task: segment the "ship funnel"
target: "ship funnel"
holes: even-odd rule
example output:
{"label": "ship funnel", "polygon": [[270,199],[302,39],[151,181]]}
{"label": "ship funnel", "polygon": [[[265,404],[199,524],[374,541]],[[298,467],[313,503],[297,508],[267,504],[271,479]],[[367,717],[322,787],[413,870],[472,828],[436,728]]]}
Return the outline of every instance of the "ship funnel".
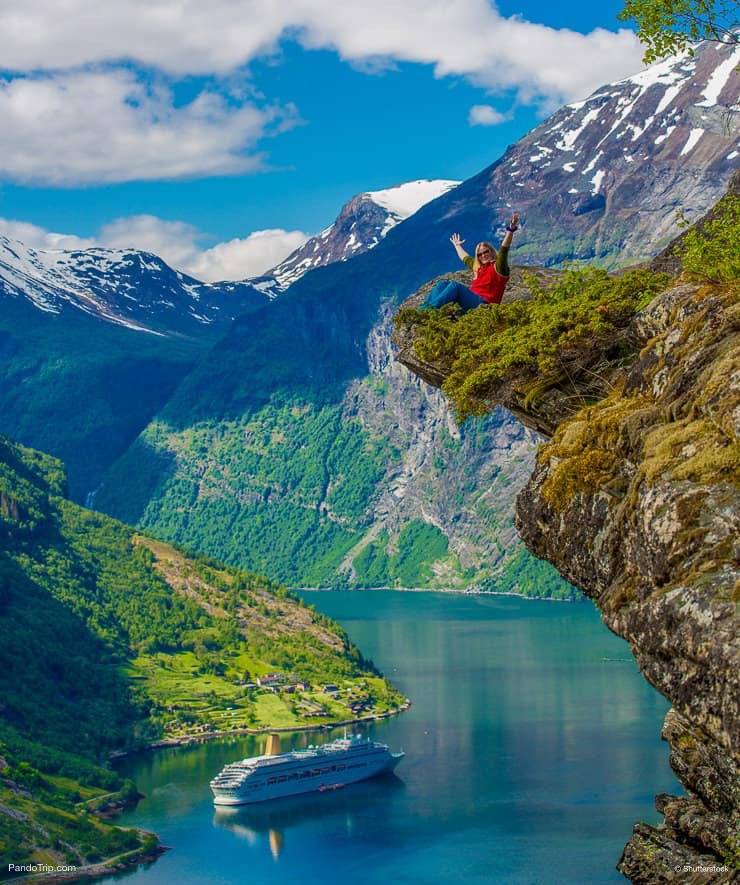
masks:
{"label": "ship funnel", "polygon": [[278,755],[281,753],[280,740],[279,734],[272,733],[268,735],[265,752],[265,755],[271,756],[274,755]]}

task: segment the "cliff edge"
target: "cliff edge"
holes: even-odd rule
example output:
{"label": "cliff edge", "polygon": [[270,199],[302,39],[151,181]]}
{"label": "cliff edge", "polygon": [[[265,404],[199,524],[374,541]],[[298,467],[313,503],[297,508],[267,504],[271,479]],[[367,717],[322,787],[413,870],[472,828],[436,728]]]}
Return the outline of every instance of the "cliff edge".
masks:
{"label": "cliff edge", "polygon": [[[452,312],[417,312],[420,292],[399,311],[395,338],[401,362],[449,394],[461,418],[501,403],[548,438],[539,449],[535,470],[517,500],[517,528],[530,551],[554,564],[563,576],[595,601],[608,628],[629,641],[642,674],[672,703],[661,736],[670,743],[670,765],[687,792],[685,796],[658,795],[655,805],[665,818],[658,827],[637,823],[617,867],[635,883],[740,881],[740,780],[740,642],[738,635],[740,504],[740,364],[737,259],[727,259],[728,224],[738,226],[738,174],[719,214],[714,211],[661,255],[652,268],[632,269],[615,276],[594,272],[567,272],[547,285],[519,270],[519,295],[530,303],[476,311],[459,318]],[[703,261],[704,277],[666,261],[691,252]],[[550,313],[555,318],[546,336],[539,331]],[[662,270],[679,271],[671,279]]]}

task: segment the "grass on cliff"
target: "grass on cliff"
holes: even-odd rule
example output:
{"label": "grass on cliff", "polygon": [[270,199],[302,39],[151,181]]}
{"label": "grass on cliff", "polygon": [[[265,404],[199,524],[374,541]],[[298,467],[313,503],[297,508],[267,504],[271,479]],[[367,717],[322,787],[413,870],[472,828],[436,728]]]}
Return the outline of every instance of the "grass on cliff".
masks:
{"label": "grass on cliff", "polygon": [[[529,300],[476,309],[461,316],[455,305],[432,311],[421,311],[410,308],[401,309],[396,318],[397,324],[414,327],[414,349],[419,359],[444,365],[449,373],[442,389],[452,401],[459,420],[490,411],[489,392],[495,385],[512,376],[538,381],[547,386],[561,378],[567,381],[569,360],[585,350],[604,349],[628,323],[631,317],[667,285],[668,276],[637,267],[614,278],[600,268],[568,269],[551,287],[543,288],[533,277],[528,281],[533,297]],[[536,383],[530,389],[536,395]]]}
{"label": "grass on cliff", "polygon": [[714,217],[703,225],[692,228],[685,233],[680,243],[680,253],[684,273],[692,279],[720,284],[736,284],[740,276],[740,197],[728,193],[717,205],[714,211]]}

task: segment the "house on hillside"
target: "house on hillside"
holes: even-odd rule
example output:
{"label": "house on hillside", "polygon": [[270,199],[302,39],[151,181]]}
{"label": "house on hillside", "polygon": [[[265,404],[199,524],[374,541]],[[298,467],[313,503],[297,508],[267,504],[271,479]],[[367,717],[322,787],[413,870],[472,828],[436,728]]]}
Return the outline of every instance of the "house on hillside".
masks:
{"label": "house on hillside", "polygon": [[274,673],[270,673],[257,677],[256,680],[257,685],[262,688],[275,687],[282,685],[285,681],[285,675],[281,673],[276,672]]}

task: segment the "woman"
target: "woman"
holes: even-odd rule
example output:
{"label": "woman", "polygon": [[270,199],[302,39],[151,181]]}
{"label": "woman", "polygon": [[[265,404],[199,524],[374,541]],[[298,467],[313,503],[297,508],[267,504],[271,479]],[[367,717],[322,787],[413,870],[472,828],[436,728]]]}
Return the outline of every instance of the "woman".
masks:
{"label": "woman", "polygon": [[473,280],[469,288],[453,280],[442,280],[432,289],[422,307],[427,308],[438,308],[449,303],[457,303],[461,308],[463,313],[479,306],[484,303],[497,304],[501,302],[510,273],[508,262],[508,252],[512,242],[514,232],[518,229],[519,215],[515,213],[506,229],[506,233],[498,253],[489,242],[481,242],[476,246],[474,259],[463,248],[463,241],[458,233],[454,233],[450,239],[459,257],[474,273]]}

